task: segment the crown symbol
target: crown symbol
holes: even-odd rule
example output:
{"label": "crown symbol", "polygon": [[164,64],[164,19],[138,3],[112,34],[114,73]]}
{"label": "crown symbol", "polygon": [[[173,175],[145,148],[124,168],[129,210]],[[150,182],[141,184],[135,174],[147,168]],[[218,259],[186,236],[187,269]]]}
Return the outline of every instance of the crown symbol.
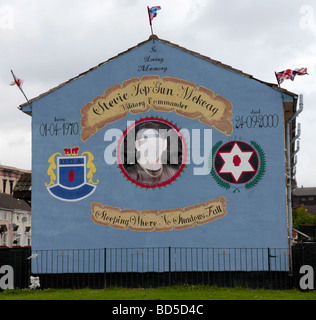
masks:
{"label": "crown symbol", "polygon": [[79,154],[79,147],[74,147],[70,146],[70,148],[67,147],[63,149],[64,151],[65,156],[78,156]]}

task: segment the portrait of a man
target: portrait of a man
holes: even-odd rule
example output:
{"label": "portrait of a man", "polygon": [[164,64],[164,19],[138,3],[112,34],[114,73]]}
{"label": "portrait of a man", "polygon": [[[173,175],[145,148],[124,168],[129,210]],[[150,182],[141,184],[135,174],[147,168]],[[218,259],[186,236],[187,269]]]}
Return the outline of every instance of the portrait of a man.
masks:
{"label": "portrait of a man", "polygon": [[166,123],[161,121],[154,121],[148,120],[135,125],[132,129],[127,132],[124,141],[124,148],[121,149],[121,159],[124,159],[123,167],[128,175],[133,181],[148,185],[158,185],[166,182],[171,179],[180,169],[182,162],[182,153],[183,151],[182,140],[174,128],[173,128]]}

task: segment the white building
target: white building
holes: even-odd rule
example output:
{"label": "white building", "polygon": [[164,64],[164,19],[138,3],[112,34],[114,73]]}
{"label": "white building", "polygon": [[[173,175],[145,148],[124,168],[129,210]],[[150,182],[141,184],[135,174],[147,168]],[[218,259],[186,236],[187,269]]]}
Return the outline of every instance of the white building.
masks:
{"label": "white building", "polygon": [[[19,193],[15,195],[14,191],[15,187],[18,187],[19,180],[22,175],[25,174],[24,170],[20,170],[15,168],[0,166],[0,178],[2,189],[2,194],[0,191],[0,246],[10,247],[17,246],[31,246],[31,208],[29,198],[24,196],[30,187],[29,187],[22,192],[20,188],[16,188]],[[22,182],[22,188],[25,187],[23,181]]]}

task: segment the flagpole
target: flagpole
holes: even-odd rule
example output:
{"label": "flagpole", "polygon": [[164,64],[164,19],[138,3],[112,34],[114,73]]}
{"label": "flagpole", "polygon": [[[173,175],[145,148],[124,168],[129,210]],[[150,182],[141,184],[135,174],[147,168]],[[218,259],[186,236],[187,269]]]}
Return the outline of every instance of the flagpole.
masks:
{"label": "flagpole", "polygon": [[25,94],[20,85],[17,84],[17,81],[15,76],[12,70],[11,71],[12,75],[15,83],[18,87],[22,93],[29,104],[31,103],[29,101]]}
{"label": "flagpole", "polygon": [[153,31],[152,24],[150,16],[150,11],[149,6],[147,6],[149,21],[151,29],[151,32],[153,36]]}
{"label": "flagpole", "polygon": [[283,92],[280,86],[280,84],[277,76],[277,72],[275,72],[275,75],[277,80],[278,86],[281,92],[282,98],[283,100],[284,98]]}

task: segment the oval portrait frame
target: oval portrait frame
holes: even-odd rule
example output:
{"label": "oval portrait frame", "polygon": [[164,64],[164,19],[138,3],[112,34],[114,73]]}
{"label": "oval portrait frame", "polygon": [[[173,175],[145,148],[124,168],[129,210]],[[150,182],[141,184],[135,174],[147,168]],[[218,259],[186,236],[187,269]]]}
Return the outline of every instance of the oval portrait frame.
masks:
{"label": "oval portrait frame", "polygon": [[[150,189],[165,187],[175,181],[180,175],[185,168],[188,154],[188,150],[186,141],[183,134],[178,127],[169,121],[161,118],[155,117],[148,117],[137,120],[127,127],[123,134],[120,138],[118,142],[117,151],[117,158],[119,167],[122,172],[127,179],[137,185],[143,188]],[[138,125],[145,122],[150,121],[160,122],[168,126],[176,132],[182,143],[182,162],[177,172],[169,179],[161,183],[155,184],[147,184],[137,181],[130,176],[126,170],[122,161],[121,155],[121,151],[122,143],[130,130],[134,128]]]}

